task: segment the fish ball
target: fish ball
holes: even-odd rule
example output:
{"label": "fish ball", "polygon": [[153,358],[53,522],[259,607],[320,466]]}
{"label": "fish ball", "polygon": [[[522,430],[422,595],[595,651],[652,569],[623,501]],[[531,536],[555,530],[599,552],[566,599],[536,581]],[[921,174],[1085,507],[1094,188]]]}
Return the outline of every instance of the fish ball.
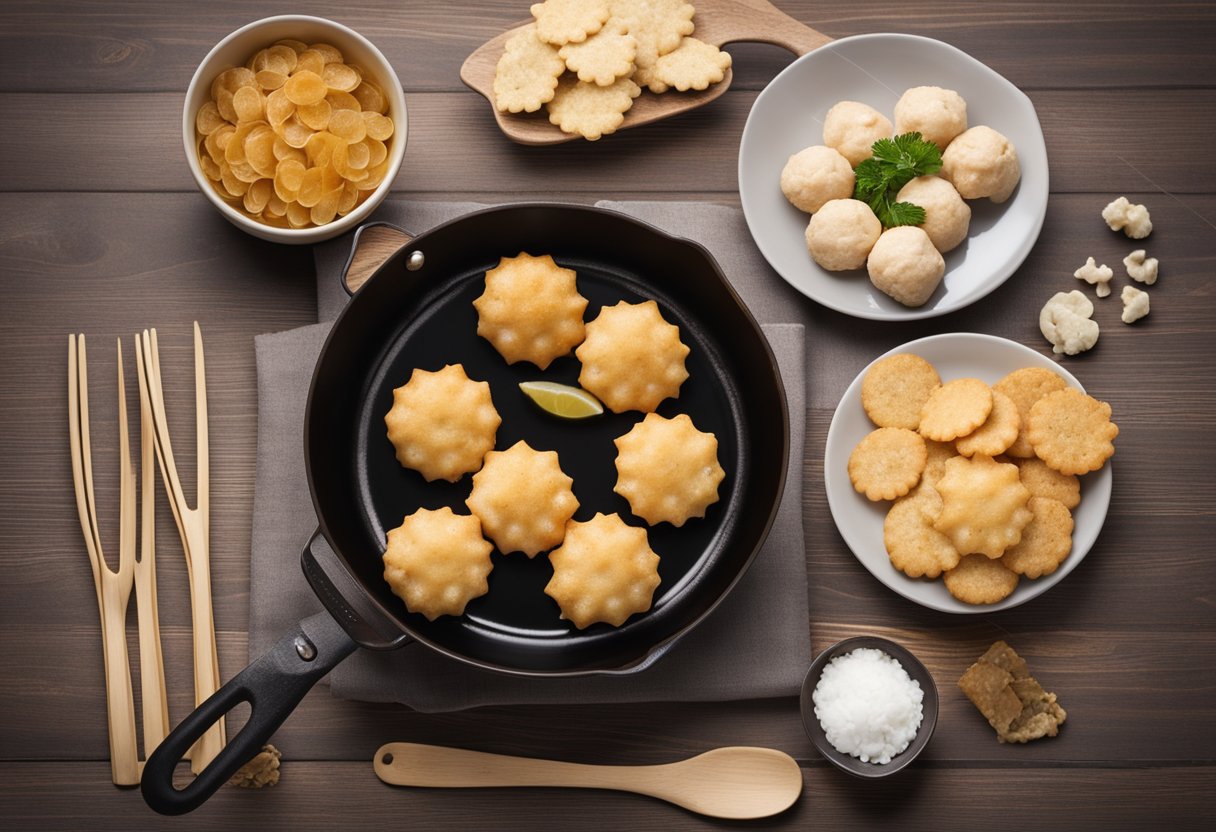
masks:
{"label": "fish ball", "polygon": [[791,156],[781,174],[781,188],[787,199],[800,210],[810,213],[818,211],[823,204],[833,199],[844,199],[852,196],[854,188],[854,173],[847,159],[833,148],[820,145],[807,148]]}

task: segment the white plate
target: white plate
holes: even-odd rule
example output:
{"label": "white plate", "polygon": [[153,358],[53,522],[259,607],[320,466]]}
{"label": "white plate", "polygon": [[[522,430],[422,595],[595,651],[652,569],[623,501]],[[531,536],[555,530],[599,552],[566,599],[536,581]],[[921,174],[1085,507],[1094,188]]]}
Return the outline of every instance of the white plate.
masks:
{"label": "white plate", "polygon": [[[1045,592],[1077,567],[1093,545],[1103,525],[1109,505],[1113,479],[1111,462],[1096,472],[1081,477],[1081,504],[1072,512],[1075,523],[1072,552],[1052,575],[1033,580],[1022,578],[1012,595],[993,605],[968,605],[950,596],[942,580],[911,579],[891,565],[883,541],[883,524],[890,502],[872,502],[854,490],[847,472],[847,459],[858,442],[875,428],[862,408],[860,387],[868,365],[846,390],[836,410],[827,435],[824,462],[826,492],[830,510],[839,531],[859,561],[884,584],[907,599],[936,610],[958,613],[986,613],[1018,606]],[[992,384],[1010,372],[1023,367],[1045,367],[1059,373],[1074,389],[1085,390],[1075,377],[1048,358],[1023,345],[1002,338],[974,333],[950,333],[911,341],[874,360],[898,353],[915,353],[933,364],[944,382],[962,377],[975,377]]]}
{"label": "white plate", "polygon": [[[1015,271],[1029,253],[1042,228],[1048,197],[1047,152],[1035,110],[1028,97],[996,72],[955,47],[933,39],[901,34],[874,34],[846,38],[828,44],[793,62],[761,92],[754,104],[743,132],[739,157],[739,191],[746,220],[755,242],[772,267],[796,289],[825,306],[856,317],[884,320],[908,320],[937,316],[965,307],[996,289]],[[956,89],[967,101],[969,126],[987,125],[1009,137],[1018,152],[1022,179],[1012,198],[999,206],[985,199],[968,202],[973,211],[968,240],[946,255],[946,278],[925,305],[918,308],[905,307],[872,287],[865,270],[832,273],[817,266],[806,251],[804,235],[809,216],[788,203],[780,188],[780,174],[790,155],[808,146],[823,143],[822,123],[828,109],[843,99],[867,103],[893,119],[894,106],[905,89],[924,84]]]}

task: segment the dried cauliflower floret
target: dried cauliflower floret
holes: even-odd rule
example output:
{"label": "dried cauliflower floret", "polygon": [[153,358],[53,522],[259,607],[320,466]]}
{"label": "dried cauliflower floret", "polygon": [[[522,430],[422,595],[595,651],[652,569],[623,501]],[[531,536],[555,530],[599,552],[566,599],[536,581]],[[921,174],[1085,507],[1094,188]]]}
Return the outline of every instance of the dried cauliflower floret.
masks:
{"label": "dried cauliflower floret", "polygon": [[1113,277],[1113,270],[1105,264],[1098,266],[1092,256],[1087,259],[1085,264],[1074,272],[1074,277],[1096,286],[1096,293],[1098,297],[1107,297],[1112,293],[1109,284]]}
{"label": "dried cauliflower floret", "polygon": [[262,747],[261,751],[239,769],[228,781],[228,785],[244,788],[259,788],[276,785],[280,778],[280,768],[281,752],[273,745],[267,744]]}
{"label": "dried cauliflower floret", "polygon": [[1099,336],[1099,325],[1091,319],[1094,305],[1078,289],[1067,293],[1057,293],[1045,304],[1040,313],[1040,329],[1045,338],[1053,344],[1053,353],[1075,355],[1093,347]]}
{"label": "dried cauliflower floret", "polygon": [[1158,277],[1159,262],[1157,258],[1147,258],[1145,249],[1137,249],[1122,259],[1130,278],[1147,285],[1153,285]]}
{"label": "dried cauliflower floret", "polygon": [[1134,239],[1141,239],[1147,237],[1151,232],[1153,227],[1148,210],[1143,204],[1132,204],[1124,195],[1106,205],[1102,212],[1102,217],[1111,229],[1117,231],[1122,230],[1127,237]]}
{"label": "dried cauliflower floret", "polygon": [[1150,301],[1147,293],[1132,286],[1125,286],[1122,291],[1121,298],[1124,306],[1121,317],[1123,323],[1130,324],[1148,315],[1150,311]]}

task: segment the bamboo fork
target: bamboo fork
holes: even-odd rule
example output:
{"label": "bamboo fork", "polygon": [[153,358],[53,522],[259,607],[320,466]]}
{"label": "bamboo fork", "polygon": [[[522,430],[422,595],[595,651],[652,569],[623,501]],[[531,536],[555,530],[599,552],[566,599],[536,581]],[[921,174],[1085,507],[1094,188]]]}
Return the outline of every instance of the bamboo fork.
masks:
{"label": "bamboo fork", "polygon": [[162,648],[160,636],[155,563],[155,484],[154,479],[155,427],[144,373],[140,335],[135,334],[137,376],[139,381],[141,462],[140,474],[141,508],[140,553],[134,567],[139,628],[143,741],[144,758],[148,758],[170,730]]}
{"label": "bamboo fork", "polygon": [[120,558],[118,572],[110,570],[102,549],[94,494],[88,408],[86,345],[83,335],[69,337],[69,434],[76,503],[90,561],[99,608],[106,679],[108,725],[112,778],[115,785],[135,785],[139,783],[140,769],[137,756],[133,690],[127,651],[125,620],[130,594],[134,581],[135,532],[134,477],[128,477],[130,461],[123,377],[121,342],[118,343],[118,381],[119,393],[120,463],[123,474],[120,484]]}
{"label": "bamboo fork", "polygon": [[[186,501],[174,459],[165,409],[156,330],[144,330],[141,345],[144,380],[155,426],[155,445],[158,460],[185,552],[190,585],[194,656],[195,705],[202,705],[219,687],[218,659],[212,605],[209,553],[209,452],[204,357],[201,331],[196,321],[194,328],[196,416],[197,491],[195,508],[190,508]],[[225,745],[225,720],[221,717],[201,737],[191,753],[191,767],[196,774],[204,769]]]}

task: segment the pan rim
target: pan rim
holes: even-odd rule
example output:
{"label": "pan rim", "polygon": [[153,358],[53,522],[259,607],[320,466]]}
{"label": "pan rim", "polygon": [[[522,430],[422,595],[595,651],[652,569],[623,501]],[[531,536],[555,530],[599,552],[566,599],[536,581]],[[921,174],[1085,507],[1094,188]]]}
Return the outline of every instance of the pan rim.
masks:
{"label": "pan rim", "polygon": [[[542,201],[525,201],[490,206],[455,217],[415,236],[374,271],[334,319],[314,366],[305,406],[303,437],[305,472],[318,527],[349,577],[361,591],[360,602],[373,608],[378,615],[413,641],[463,664],[512,676],[538,678],[565,678],[602,675],[620,675],[644,669],[660,658],[676,643],[710,616],[733,590],[751,567],[770,534],[783,500],[790,462],[790,420],[788,399],[776,356],[758,321],[743,301],[711,252],[697,241],[671,234],[653,224],[617,210],[583,204]],[[632,224],[657,237],[690,247],[710,268],[758,340],[771,373],[780,406],[782,428],[781,457],[774,496],[757,538],[746,557],[722,589],[702,610],[665,638],[649,646],[635,659],[617,667],[573,669],[527,669],[499,663],[463,654],[420,634],[379,601],[350,570],[348,560],[335,543],[318,496],[309,439],[320,368],[355,299],[422,241],[445,230],[478,217],[529,209],[575,211],[612,218]]]}

